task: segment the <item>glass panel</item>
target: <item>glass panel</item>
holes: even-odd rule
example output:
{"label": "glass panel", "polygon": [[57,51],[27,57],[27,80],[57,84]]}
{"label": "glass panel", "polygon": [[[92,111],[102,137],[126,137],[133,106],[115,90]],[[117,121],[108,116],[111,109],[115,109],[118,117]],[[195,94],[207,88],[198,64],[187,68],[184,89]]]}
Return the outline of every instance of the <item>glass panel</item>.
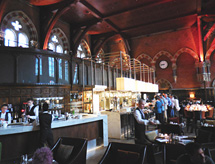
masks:
{"label": "glass panel", "polygon": [[[38,58],[36,58],[35,69],[35,76],[38,76],[38,60],[39,62]],[[42,58],[40,58],[40,75],[42,75]]]}
{"label": "glass panel", "polygon": [[77,51],[77,56],[75,57],[81,58],[85,58],[86,57],[86,53],[85,55],[82,45],[80,44]]}
{"label": "glass panel", "polygon": [[55,48],[55,47],[53,43],[49,43],[48,45],[48,49],[53,50],[54,52]]}
{"label": "glass panel", "polygon": [[28,37],[23,33],[19,33],[18,36],[18,46],[21,47],[19,46],[26,48],[30,47],[29,46]]}
{"label": "glass panel", "polygon": [[68,81],[69,81],[69,76],[68,65],[68,61],[65,61],[65,80]]}
{"label": "glass panel", "polygon": [[78,65],[76,63],[74,71],[73,84],[78,84]]}
{"label": "glass panel", "polygon": [[61,45],[57,45],[56,48],[56,52],[59,53],[63,53],[63,49]]}
{"label": "glass panel", "polygon": [[21,26],[20,23],[17,21],[10,23],[13,24],[11,25],[15,27],[13,28],[17,31],[20,31],[18,30],[22,28],[22,24]]}
{"label": "glass panel", "polygon": [[56,35],[54,35],[51,40],[56,43],[58,42],[58,37],[57,39]]}
{"label": "glass panel", "polygon": [[5,36],[4,45],[7,46],[15,47],[16,45],[16,38],[15,40],[16,36],[15,33],[11,30],[10,29],[6,29],[5,32]]}
{"label": "glass panel", "polygon": [[54,58],[52,57],[47,58],[49,59],[49,75],[50,77],[54,77]]}
{"label": "glass panel", "polygon": [[59,59],[59,78],[62,79],[62,59]]}

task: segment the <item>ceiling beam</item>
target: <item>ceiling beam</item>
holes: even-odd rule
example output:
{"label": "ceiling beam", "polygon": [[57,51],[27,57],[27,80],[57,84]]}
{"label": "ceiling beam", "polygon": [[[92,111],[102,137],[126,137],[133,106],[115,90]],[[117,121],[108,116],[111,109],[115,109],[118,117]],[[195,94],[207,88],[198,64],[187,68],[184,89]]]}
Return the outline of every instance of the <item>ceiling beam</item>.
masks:
{"label": "ceiling beam", "polygon": [[26,0],[31,4],[37,6],[42,6],[54,4],[60,2],[64,0]]}
{"label": "ceiling beam", "polygon": [[170,2],[174,2],[176,0],[161,0],[163,1],[155,2],[154,2],[146,4],[136,7],[130,9],[124,10],[117,12],[111,14],[104,17],[104,19],[109,19],[109,18],[123,14],[134,11],[141,9],[148,8],[159,5]]}
{"label": "ceiling beam", "polygon": [[114,23],[107,19],[104,19],[104,16],[95,8],[90,4],[84,0],[80,0],[80,4],[81,3],[87,8],[88,8],[89,11],[90,9],[91,14],[94,15],[94,16],[102,21],[104,21],[110,26],[111,26],[114,31],[119,32],[120,32],[119,29]]}
{"label": "ceiling beam", "polygon": [[[46,20],[43,20],[42,24],[41,22],[41,30],[43,33],[43,37],[41,37],[41,41],[42,45],[40,46],[44,49],[47,49],[48,44],[48,40],[50,36],[51,32],[51,31],[58,20],[62,15],[70,9],[72,5],[75,1],[76,0],[68,0],[70,1],[66,1],[68,2],[63,4],[65,5],[57,11],[52,17],[49,17],[50,22],[46,22]],[[43,11],[45,12],[44,9]]]}
{"label": "ceiling beam", "polygon": [[0,22],[2,22],[3,15],[5,10],[6,4],[7,1],[5,0],[1,0],[0,5]]}
{"label": "ceiling beam", "polygon": [[126,32],[131,30],[135,30],[136,29],[144,26],[148,26],[160,23],[167,21],[175,20],[176,19],[180,19],[186,17],[193,16],[197,16],[197,14],[193,13],[188,14],[182,15],[179,17],[166,18],[158,21],[154,21],[149,23],[139,24],[141,25],[134,26],[124,29],[120,30],[123,32]]}
{"label": "ceiling beam", "polygon": [[102,42],[98,42],[95,46],[95,47],[94,51],[93,49],[94,55],[97,55],[104,44],[111,38],[116,35],[118,34],[116,33],[111,33],[113,34],[109,33],[111,34],[105,37],[105,38],[100,41]]}
{"label": "ceiling beam", "polygon": [[73,4],[74,5],[79,1],[75,0],[68,0],[65,2],[66,1],[61,1],[57,3],[45,6],[40,6],[41,9],[47,12],[53,12],[58,10],[64,7],[65,7],[65,3],[67,5]]}

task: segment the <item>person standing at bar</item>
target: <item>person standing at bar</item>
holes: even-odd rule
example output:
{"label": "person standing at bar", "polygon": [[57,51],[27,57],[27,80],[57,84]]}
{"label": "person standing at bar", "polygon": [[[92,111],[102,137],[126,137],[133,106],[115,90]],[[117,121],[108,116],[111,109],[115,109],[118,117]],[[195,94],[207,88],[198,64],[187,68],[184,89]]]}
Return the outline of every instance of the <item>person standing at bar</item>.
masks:
{"label": "person standing at bar", "polygon": [[52,119],[52,115],[48,113],[48,104],[46,103],[44,103],[43,108],[43,114],[42,112],[39,116],[40,132],[40,147],[44,147],[46,143],[47,143],[50,148],[54,145],[54,141],[52,132],[51,127]]}
{"label": "person standing at bar", "polygon": [[33,99],[29,98],[27,101],[27,103],[28,106],[27,107],[26,116],[30,121],[31,124],[35,119],[36,121],[36,119],[39,115],[39,106],[35,105],[34,106],[34,102]]}
{"label": "person standing at bar", "polygon": [[1,107],[0,120],[2,121],[6,121],[9,125],[11,122],[11,115],[8,111],[7,113],[8,107],[8,105],[7,104],[3,104]]}

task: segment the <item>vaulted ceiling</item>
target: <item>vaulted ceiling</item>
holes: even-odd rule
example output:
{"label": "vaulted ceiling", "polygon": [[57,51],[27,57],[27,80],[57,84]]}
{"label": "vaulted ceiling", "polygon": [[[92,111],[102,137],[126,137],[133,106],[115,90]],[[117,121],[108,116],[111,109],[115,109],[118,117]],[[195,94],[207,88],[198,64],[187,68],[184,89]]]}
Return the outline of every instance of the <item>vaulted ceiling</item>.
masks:
{"label": "vaulted ceiling", "polygon": [[87,33],[93,36],[107,36],[115,33],[129,39],[135,37],[145,35],[149,35],[154,33],[158,33],[171,30],[176,30],[190,27],[195,24],[197,19],[197,15],[204,14],[212,14],[214,11],[215,4],[214,0],[143,0],[27,0],[33,5],[39,6],[39,8],[43,11],[43,15],[56,14],[57,12],[59,18],[70,24],[73,29],[85,29]]}

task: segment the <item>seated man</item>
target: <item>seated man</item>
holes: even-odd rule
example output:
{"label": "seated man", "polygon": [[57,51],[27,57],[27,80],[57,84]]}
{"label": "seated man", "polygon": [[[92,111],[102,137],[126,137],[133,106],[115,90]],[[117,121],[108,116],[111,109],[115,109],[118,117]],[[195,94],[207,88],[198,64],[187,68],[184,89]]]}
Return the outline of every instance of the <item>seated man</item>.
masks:
{"label": "seated man", "polygon": [[0,117],[0,121],[6,121],[9,125],[11,122],[11,115],[8,111],[7,113],[8,107],[8,105],[7,104],[3,104],[1,108]]}
{"label": "seated man", "polygon": [[204,152],[201,147],[200,144],[196,143],[188,143],[185,148],[186,148],[187,154],[184,154],[180,156],[177,160],[177,164],[215,164],[212,159],[204,154]]}
{"label": "seated man", "polygon": [[149,144],[151,143],[147,138],[145,134],[145,125],[149,124],[153,124],[155,123],[151,122],[145,118],[145,115],[142,110],[144,109],[145,101],[142,99],[140,99],[138,105],[139,106],[135,109],[134,113],[135,129],[135,134],[136,140],[140,143],[145,144]]}

